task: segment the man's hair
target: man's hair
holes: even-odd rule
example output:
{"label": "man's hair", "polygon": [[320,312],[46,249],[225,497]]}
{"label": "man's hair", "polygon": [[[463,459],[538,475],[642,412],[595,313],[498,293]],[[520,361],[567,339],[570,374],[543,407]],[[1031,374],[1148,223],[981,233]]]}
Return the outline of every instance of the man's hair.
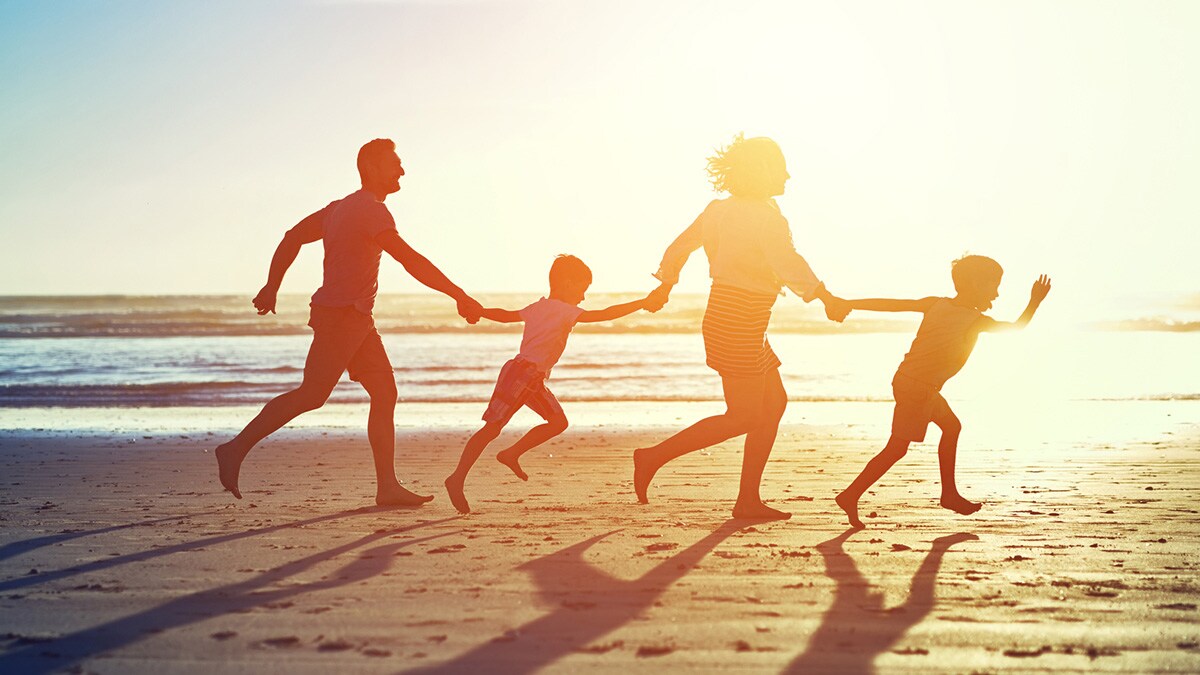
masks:
{"label": "man's hair", "polygon": [[951,274],[956,291],[961,292],[978,287],[984,283],[999,279],[1003,275],[1003,270],[999,263],[988,257],[977,255],[964,255],[952,263]]}
{"label": "man's hair", "polygon": [[394,142],[389,139],[378,138],[370,141],[361,147],[357,156],[357,167],[361,179],[366,181],[368,172],[376,166],[381,158],[395,152],[396,147]]}
{"label": "man's hair", "polygon": [[772,139],[765,137],[746,138],[740,132],[734,138],[731,144],[717,150],[713,156],[707,158],[707,173],[714,190],[744,197],[767,197],[765,182],[773,177],[771,169],[774,163],[782,161],[783,153],[779,147]]}
{"label": "man's hair", "polygon": [[564,284],[577,284],[590,285],[592,281],[592,270],[580,259],[571,255],[559,254],[555,259],[550,269],[549,276],[549,282],[552,290]]}

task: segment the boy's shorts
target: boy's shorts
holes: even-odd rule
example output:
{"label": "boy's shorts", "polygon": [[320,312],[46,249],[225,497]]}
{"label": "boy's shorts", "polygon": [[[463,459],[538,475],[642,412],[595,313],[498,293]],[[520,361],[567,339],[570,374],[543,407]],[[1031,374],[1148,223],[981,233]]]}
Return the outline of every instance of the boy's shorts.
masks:
{"label": "boy's shorts", "polygon": [[505,423],[523,406],[527,406],[545,420],[564,416],[560,403],[545,384],[545,374],[532,362],[517,356],[505,364],[500,371],[495,388],[487,408],[482,417],[483,421]]}
{"label": "boy's shorts", "polygon": [[933,413],[939,401],[945,402],[938,390],[932,386],[898,373],[892,381],[894,399],[896,403],[893,418],[891,432],[893,438],[913,442],[923,442],[927,428],[932,419]]}

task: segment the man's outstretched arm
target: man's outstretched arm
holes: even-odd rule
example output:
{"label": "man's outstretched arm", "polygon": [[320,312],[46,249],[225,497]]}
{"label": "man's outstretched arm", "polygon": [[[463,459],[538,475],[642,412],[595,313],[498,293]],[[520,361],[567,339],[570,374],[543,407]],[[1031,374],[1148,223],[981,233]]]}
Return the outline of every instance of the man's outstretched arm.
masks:
{"label": "man's outstretched arm", "polygon": [[408,273],[421,283],[434,290],[444,293],[456,301],[459,314],[470,323],[477,323],[483,311],[482,306],[452,282],[431,262],[406,243],[395,230],[388,230],[379,234],[376,240],[384,250],[403,266]]}
{"label": "man's outstretched arm", "polygon": [[253,303],[259,315],[276,312],[277,294],[285,274],[296,258],[302,246],[321,239],[323,234],[322,223],[323,211],[318,211],[305,218],[285,233],[272,258],[267,282],[254,299]]}

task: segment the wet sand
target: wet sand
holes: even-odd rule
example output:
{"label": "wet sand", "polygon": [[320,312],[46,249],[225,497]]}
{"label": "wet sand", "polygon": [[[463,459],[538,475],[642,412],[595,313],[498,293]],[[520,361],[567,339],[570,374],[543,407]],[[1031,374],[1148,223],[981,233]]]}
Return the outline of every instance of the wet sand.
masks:
{"label": "wet sand", "polygon": [[643,507],[632,496],[630,449],[664,436],[659,428],[607,426],[573,429],[522,460],[532,479],[524,484],[491,458],[509,434],[484,456],[466,484],[475,514],[457,516],[440,488],[469,430],[400,431],[398,467],[409,488],[438,495],[430,505],[413,510],[366,508],[373,495],[369,452],[361,432],[284,431],[255,450],[242,471],[242,502],[219,491],[211,449],[220,434],[0,432],[0,673],[526,672],[949,672],[1200,672],[1200,430],[1180,422],[1171,433],[1138,442],[1003,449],[964,437],[959,484],[965,496],[986,502],[982,512],[966,518],[938,508],[936,450],[921,444],[861,503],[868,529],[850,533],[832,498],[881,444],[879,427],[786,425],[766,475],[764,497],[795,514],[791,521],[764,523],[728,521],[741,455],[735,442],[684,458],[660,472]]}

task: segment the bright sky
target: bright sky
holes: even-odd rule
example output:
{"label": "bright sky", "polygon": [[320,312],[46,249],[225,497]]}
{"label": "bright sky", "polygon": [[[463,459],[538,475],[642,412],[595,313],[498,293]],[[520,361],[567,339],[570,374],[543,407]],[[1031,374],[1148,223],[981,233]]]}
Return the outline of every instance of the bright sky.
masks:
{"label": "bright sky", "polygon": [[[992,255],[1008,269],[996,315],[1020,312],[1035,274],[1051,273],[1060,310],[1078,318],[1148,312],[1199,290],[1196,268],[1200,191],[1200,2],[693,2],[496,2],[125,2],[5,2],[0,14],[0,294],[256,292],[283,231],[312,211],[358,188],[353,156],[363,142],[378,135],[395,139],[409,174],[389,202],[403,236],[469,291],[544,289],[549,262],[556,252],[577,253],[592,265],[598,291],[647,289],[663,248],[714,197],[703,174],[705,154],[740,131],[774,137],[784,149],[793,178],[780,202],[801,252],[836,294],[918,296],[949,292],[948,262],[966,251]],[[309,294],[319,282],[321,251],[317,245],[302,253],[283,291]],[[416,291],[418,285],[385,260],[383,292]],[[684,278],[692,291],[704,289],[706,265],[697,255]]]}

